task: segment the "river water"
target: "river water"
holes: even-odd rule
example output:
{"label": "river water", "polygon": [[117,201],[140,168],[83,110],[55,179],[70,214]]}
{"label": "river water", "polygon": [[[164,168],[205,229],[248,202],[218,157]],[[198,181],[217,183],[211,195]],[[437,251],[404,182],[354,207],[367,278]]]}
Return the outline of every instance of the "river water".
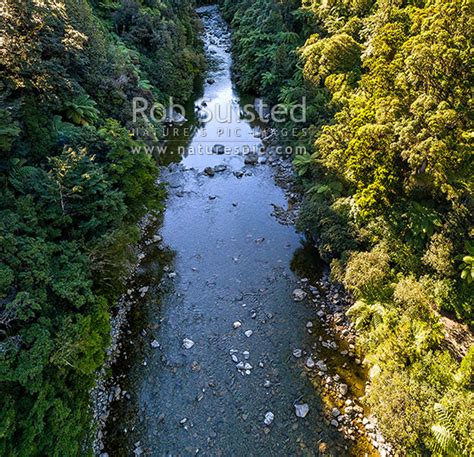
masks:
{"label": "river water", "polygon": [[[199,107],[204,101],[210,111],[228,106],[233,115],[227,124],[215,119],[207,122],[192,121],[171,137],[168,144],[176,162],[164,169],[162,179],[168,183],[169,195],[165,214],[158,231],[167,249],[146,259],[141,281],[150,286],[150,292],[134,312],[130,329],[127,358],[117,370],[124,397],[114,405],[107,432],[106,449],[110,456],[145,455],[272,456],[317,455],[324,445],[327,455],[342,456],[351,453],[350,445],[323,416],[324,404],[306,373],[304,358],[295,358],[291,353],[298,348],[309,354],[317,338],[307,331],[307,322],[318,322],[315,306],[308,301],[294,302],[291,292],[298,287],[298,277],[292,267],[313,254],[305,247],[303,237],[291,226],[281,224],[272,216],[273,206],[288,207],[283,190],[275,184],[272,167],[266,164],[244,165],[243,147],[260,145],[254,127],[240,118],[241,104],[231,79],[231,60],[228,31],[216,8],[203,8],[200,12],[205,27],[204,37],[211,66],[202,96],[194,102]],[[212,148],[216,143],[231,147],[229,154],[196,154],[199,149]],[[295,403],[306,403],[310,410],[305,419],[295,416]],[[225,165],[227,169],[207,177],[204,168]],[[187,153],[177,159],[178,146],[188,145]],[[270,411],[274,419],[269,426],[263,422]],[[165,259],[168,263],[164,277],[159,272]],[[195,344],[189,349],[183,347],[184,338]],[[247,369],[238,370],[241,361]],[[184,128],[190,128],[188,140]]]}

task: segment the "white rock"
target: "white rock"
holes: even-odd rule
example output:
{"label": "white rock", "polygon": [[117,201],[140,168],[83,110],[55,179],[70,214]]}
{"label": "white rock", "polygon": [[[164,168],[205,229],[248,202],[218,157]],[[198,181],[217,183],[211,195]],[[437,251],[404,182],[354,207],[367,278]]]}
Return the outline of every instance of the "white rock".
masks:
{"label": "white rock", "polygon": [[161,347],[160,346],[160,344],[157,340],[153,340],[151,343],[151,347],[156,349],[157,348]]}
{"label": "white rock", "polygon": [[248,360],[250,356],[250,355],[249,351],[243,351],[243,353],[242,353],[244,357],[244,359]]}
{"label": "white rock", "polygon": [[308,368],[313,368],[315,365],[315,363],[313,359],[311,358],[313,357],[309,357],[307,358],[305,363]]}
{"label": "white rock", "polygon": [[235,329],[240,328],[242,324],[241,323],[240,321],[235,321],[233,324],[233,328]]}
{"label": "white rock", "polygon": [[252,365],[248,363],[245,363],[244,368],[245,370],[249,370],[253,369]]}
{"label": "white rock", "polygon": [[306,325],[306,328],[311,328],[313,327],[313,323],[310,321],[308,321]]}
{"label": "white rock", "polygon": [[238,359],[236,355],[234,354],[233,353],[231,357],[234,363],[238,363]]}
{"label": "white rock", "polygon": [[300,349],[294,349],[293,352],[293,356],[297,358],[303,357],[302,356],[302,350]]}
{"label": "white rock", "polygon": [[300,289],[295,289],[293,292],[293,297],[294,301],[301,301],[305,299],[307,295],[307,294],[304,290]]}
{"label": "white rock", "polygon": [[141,297],[144,297],[147,292],[148,292],[149,288],[150,287],[147,286],[140,288],[138,292],[140,293]]}
{"label": "white rock", "polygon": [[327,367],[325,363],[324,362],[320,360],[321,361],[316,362],[316,366],[319,370],[324,372],[327,371]]}
{"label": "white rock", "polygon": [[248,330],[244,332],[245,336],[247,337],[251,337],[253,333],[253,331],[252,330]]}
{"label": "white rock", "polygon": [[297,417],[304,418],[308,414],[309,410],[309,405],[305,403],[303,404],[296,404],[294,405],[295,409],[295,413]]}
{"label": "white rock", "polygon": [[195,342],[187,338],[186,338],[184,339],[183,340],[183,347],[186,349],[190,349],[194,346]]}
{"label": "white rock", "polygon": [[274,419],[274,414],[271,412],[267,412],[265,415],[264,424],[268,426],[271,425]]}
{"label": "white rock", "polygon": [[340,411],[336,408],[333,408],[331,411],[331,415],[336,418],[341,415]]}

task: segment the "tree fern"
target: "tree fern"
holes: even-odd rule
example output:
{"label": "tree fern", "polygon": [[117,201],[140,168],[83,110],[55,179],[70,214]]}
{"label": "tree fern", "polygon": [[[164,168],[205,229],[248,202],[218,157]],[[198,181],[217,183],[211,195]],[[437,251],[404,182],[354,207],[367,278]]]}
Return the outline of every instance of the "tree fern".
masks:
{"label": "tree fern", "polygon": [[435,441],[434,442],[434,451],[440,455],[455,456],[463,455],[456,441],[455,434],[456,429],[453,414],[449,410],[439,403],[434,404],[434,409],[438,422],[439,423],[433,425],[431,428]]}
{"label": "tree fern", "polygon": [[41,170],[35,167],[25,165],[25,160],[16,158],[10,161],[9,183],[19,192],[24,194],[27,193],[31,180],[37,179],[41,173]]}
{"label": "tree fern", "polygon": [[83,94],[71,101],[65,103],[65,114],[67,118],[76,124],[81,125],[87,125],[94,122],[98,120],[99,111],[96,107],[96,102],[90,98],[88,94]]}
{"label": "tree fern", "polygon": [[369,303],[364,300],[358,300],[355,304],[350,307],[346,313],[350,317],[354,320],[354,325],[357,330],[370,329],[375,329],[382,324],[386,311],[383,305],[377,302],[375,303]]}
{"label": "tree fern", "polygon": [[312,163],[312,158],[310,154],[306,153],[305,154],[301,154],[296,156],[293,161],[294,166],[298,175],[298,176],[302,177],[307,174],[310,169],[310,167]]}

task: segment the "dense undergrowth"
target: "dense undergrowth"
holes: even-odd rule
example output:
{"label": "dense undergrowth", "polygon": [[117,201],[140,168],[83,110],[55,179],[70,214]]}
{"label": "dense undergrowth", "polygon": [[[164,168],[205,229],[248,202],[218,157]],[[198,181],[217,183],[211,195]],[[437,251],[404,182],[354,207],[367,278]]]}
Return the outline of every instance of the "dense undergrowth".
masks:
{"label": "dense undergrowth", "polygon": [[148,211],[161,209],[164,191],[156,186],[157,168],[155,160],[146,154],[131,151],[138,142],[129,132],[132,116],[132,99],[137,96],[165,103],[169,95],[181,101],[192,95],[194,78],[203,68],[202,48],[196,32],[198,23],[190,1],[127,0],[119,2],[105,0],[25,1],[7,0],[1,5],[0,124],[0,379],[1,383],[0,416],[0,454],[6,456],[75,456],[89,453],[90,422],[89,397],[96,370],[102,365],[109,336],[109,314],[123,286],[123,278],[133,261],[132,245],[138,240],[137,221]]}
{"label": "dense undergrowth", "polygon": [[358,345],[371,369],[371,387],[364,399],[379,419],[380,427],[399,453],[411,455],[473,455],[474,395],[472,389],[473,349],[454,351],[446,338],[441,315],[447,315],[472,327],[474,275],[472,149],[472,49],[473,23],[472,4],[463,0],[290,0],[224,1],[224,12],[234,29],[235,74],[241,89],[266,96],[269,101],[293,105],[307,97],[307,124],[284,127],[305,127],[307,134],[285,141],[307,145],[308,153],[293,159],[306,193],[300,227],[317,240],[322,257],[331,264],[333,279],[342,283],[357,299],[349,312],[359,332]]}

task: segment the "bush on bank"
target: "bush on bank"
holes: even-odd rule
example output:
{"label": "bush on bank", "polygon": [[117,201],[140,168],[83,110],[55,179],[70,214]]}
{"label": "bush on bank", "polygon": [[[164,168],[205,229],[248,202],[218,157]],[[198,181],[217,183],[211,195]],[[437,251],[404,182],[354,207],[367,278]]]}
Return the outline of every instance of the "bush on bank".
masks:
{"label": "bush on bank", "polygon": [[465,0],[402,1],[348,0],[260,1],[224,1],[224,12],[234,28],[235,73],[242,89],[266,96],[271,101],[292,105],[307,97],[307,136],[301,134],[296,142],[307,145],[309,154],[295,158],[295,166],[306,193],[299,226],[317,240],[322,257],[331,264],[333,278],[352,292],[357,302],[348,312],[359,329],[359,346],[374,374],[366,400],[378,418],[385,436],[401,454],[468,455],[474,451],[474,395],[472,389],[473,348],[458,351],[448,350],[449,342],[440,316],[444,314],[471,327],[473,322],[473,196],[471,137],[472,36],[473,32],[472,10]]}
{"label": "bush on bank", "polygon": [[89,396],[96,370],[102,365],[109,338],[109,316],[133,258],[132,246],[138,239],[137,221],[148,211],[162,208],[163,190],[156,186],[157,168],[155,160],[146,154],[130,152],[138,142],[129,132],[133,96],[163,103],[169,95],[185,101],[192,93],[194,79],[203,66],[202,49],[196,32],[197,20],[190,1],[128,1],[124,2],[75,0],[34,2],[6,0],[0,9],[2,24],[0,119],[0,359],[1,398],[0,403],[0,454],[7,456],[75,456],[88,453],[91,419]]}

